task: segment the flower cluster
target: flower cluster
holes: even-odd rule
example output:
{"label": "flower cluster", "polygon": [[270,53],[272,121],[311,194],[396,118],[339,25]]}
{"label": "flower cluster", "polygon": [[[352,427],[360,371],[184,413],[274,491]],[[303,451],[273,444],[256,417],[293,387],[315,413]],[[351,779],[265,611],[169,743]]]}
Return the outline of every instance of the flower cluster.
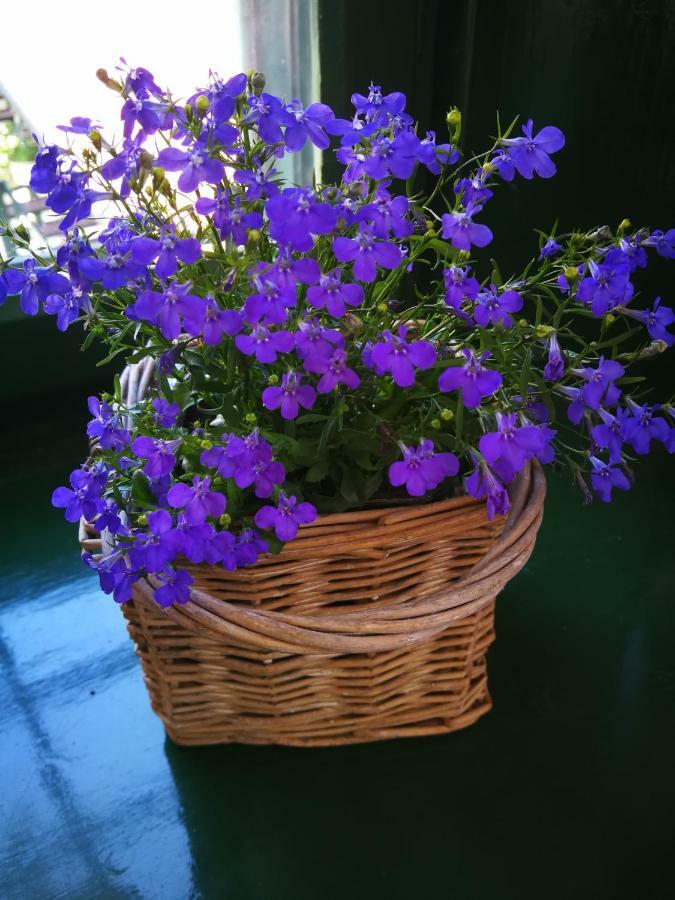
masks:
{"label": "flower cluster", "polygon": [[[479,252],[493,241],[489,208],[503,181],[553,177],[565,136],[554,126],[502,130],[486,153],[464,161],[460,148],[461,114],[449,111],[447,141],[417,129],[403,94],[375,87],[353,95],[349,114],[267,93],[260,73],[212,79],[180,105],[147,70],[123,64],[115,78],[99,69],[98,78],[121,97],[122,142],[112,147],[97,124],[79,117],[63,128],[70,145],[39,145],[29,184],[61,221],[62,243],[53,254],[31,248],[20,230],[4,229],[16,246],[16,256],[0,263],[0,302],[15,296],[26,314],[52,314],[60,331],[80,323],[121,361],[151,357],[155,376],[146,397],[131,402],[116,385],[115,394],[89,398],[91,456],[52,497],[71,523],[83,517],[110,534],[109,551],[101,561],[85,557],[118,603],[127,601],[138,578],[150,578],[159,605],[188,602],[191,580],[185,561],[235,568],[254,564],[261,553],[274,552],[322,513],[338,512],[379,499],[444,497],[460,488],[485,501],[489,517],[509,510],[509,486],[531,460],[569,470],[571,480],[604,501],[632,484],[631,461],[660,445],[675,451],[675,405],[648,401],[642,381],[626,374],[631,366],[675,344],[675,312],[658,298],[641,300],[636,279],[652,259],[675,257],[675,229],[633,229],[626,220],[617,227],[543,235],[522,275],[506,279]],[[285,185],[277,161],[307,144],[335,154],[344,171],[337,184]],[[116,213],[101,226],[92,209],[104,200]],[[431,193],[422,193],[419,171],[434,176]]]}

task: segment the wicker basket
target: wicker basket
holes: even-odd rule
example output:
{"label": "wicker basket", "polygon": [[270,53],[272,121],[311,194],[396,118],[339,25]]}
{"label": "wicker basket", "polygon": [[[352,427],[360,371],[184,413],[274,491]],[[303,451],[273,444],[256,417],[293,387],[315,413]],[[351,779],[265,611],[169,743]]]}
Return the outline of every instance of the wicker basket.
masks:
{"label": "wicker basket", "polygon": [[[333,745],[448,732],[468,726],[490,709],[485,652],[493,640],[494,600],[501,589],[523,566],[531,554],[543,512],[545,481],[540,465],[534,462],[515,483],[509,519],[488,521],[483,503],[464,497],[435,503],[321,516],[278,555],[263,556],[254,567],[231,573],[218,566],[189,566],[194,582],[190,603],[163,610],[154,603],[149,583],[137,583],[131,600],[122,607],[141,662],[153,709],[162,720],[171,739],[182,745],[237,743],[309,746]],[[82,523],[80,538],[87,550],[97,552],[101,543],[91,526]]]}

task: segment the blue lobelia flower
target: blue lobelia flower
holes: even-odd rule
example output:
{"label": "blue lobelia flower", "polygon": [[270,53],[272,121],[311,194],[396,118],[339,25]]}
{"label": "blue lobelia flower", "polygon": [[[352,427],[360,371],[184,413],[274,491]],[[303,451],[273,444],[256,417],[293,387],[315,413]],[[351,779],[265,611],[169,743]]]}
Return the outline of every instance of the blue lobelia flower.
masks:
{"label": "blue lobelia flower", "polygon": [[313,522],[317,516],[316,508],[312,504],[305,502],[298,503],[296,497],[287,495],[282,491],[279,495],[276,507],[270,506],[262,506],[255,515],[255,525],[264,530],[274,529],[277,539],[281,541],[289,541],[295,538],[300,526]]}
{"label": "blue lobelia flower", "polygon": [[476,298],[476,303],[473,314],[477,324],[483,327],[487,327],[491,324],[498,324],[505,328],[512,328],[513,322],[510,313],[519,311],[523,304],[522,297],[515,290],[507,290],[499,294],[496,285],[491,284],[488,289],[478,294]]}
{"label": "blue lobelia flower", "polygon": [[155,272],[162,279],[168,278],[177,271],[179,261],[185,264],[193,264],[198,260],[201,254],[201,244],[196,238],[177,238],[175,226],[171,224],[162,226],[158,239],[140,236],[135,239],[131,246],[131,255],[133,260],[143,265],[147,265],[156,260]]}
{"label": "blue lobelia flower", "polygon": [[483,248],[493,240],[493,233],[488,226],[473,222],[473,216],[480,212],[483,207],[470,204],[465,208],[467,209],[441,215],[443,238],[448,239],[455,248],[470,251],[472,244]]}
{"label": "blue lobelia flower", "polygon": [[675,227],[665,232],[659,229],[653,231],[650,236],[642,241],[642,246],[649,246],[655,248],[658,254],[665,258],[675,258]]}
{"label": "blue lobelia flower", "polygon": [[467,493],[477,499],[486,499],[486,508],[488,517],[491,521],[496,515],[506,515],[510,507],[510,502],[507,490],[496,474],[490,468],[486,463],[480,462],[473,473],[466,478],[465,483]]}
{"label": "blue lobelia flower", "polygon": [[459,467],[459,462],[453,453],[435,453],[433,444],[430,440],[422,438],[417,448],[400,444],[403,460],[392,463],[389,468],[388,473],[389,480],[393,487],[405,486],[409,496],[419,497],[434,489],[446,478],[457,474]]}
{"label": "blue lobelia flower", "polygon": [[302,384],[299,377],[292,369],[282,376],[281,386],[270,386],[265,389],[262,394],[263,405],[268,409],[272,410],[279,409],[282,417],[287,420],[295,419],[299,415],[300,406],[304,409],[311,409],[316,399],[316,393],[313,387]]}
{"label": "blue lobelia flower", "polygon": [[529,120],[522,127],[524,137],[505,139],[502,143],[507,147],[514,167],[525,179],[532,179],[535,173],[544,178],[551,178],[556,172],[556,167],[549,155],[558,151],[565,145],[565,138],[561,130],[554,126],[546,126],[533,136],[533,121]]}
{"label": "blue lobelia flower", "polygon": [[405,325],[400,325],[397,334],[385,329],[380,336],[381,339],[373,344],[371,350],[372,361],[378,374],[390,373],[395,383],[401,387],[411,387],[415,381],[415,370],[420,369],[425,370],[430,368],[434,365],[436,358],[436,352],[433,344],[426,340],[413,341],[409,343],[406,339],[407,329]]}
{"label": "blue lobelia flower", "polygon": [[279,353],[288,353],[293,349],[294,341],[293,335],[284,330],[272,331],[260,323],[254,325],[249,335],[243,334],[236,335],[235,344],[240,352],[246,355],[254,355],[259,363],[271,363],[275,362]]}
{"label": "blue lobelia flower", "polygon": [[342,282],[342,270],[338,267],[320,277],[319,285],[309,286],[307,293],[307,302],[315,308],[324,309],[331,315],[335,317],[341,317],[345,314],[347,307],[358,307],[364,300],[364,290],[360,285],[346,282]]}
{"label": "blue lobelia flower", "polygon": [[216,185],[224,178],[225,170],[223,163],[218,159],[210,157],[205,143],[197,141],[186,151],[173,147],[166,148],[160,151],[157,158],[158,165],[171,172],[181,172],[178,182],[178,190],[188,193],[193,191],[203,182]]}
{"label": "blue lobelia flower", "polygon": [[204,299],[190,293],[191,283],[169,283],[162,291],[147,290],[139,294],[132,308],[134,317],[148,322],[158,327],[163,337],[169,340],[177,338],[183,328],[192,336],[200,334],[204,325],[206,304]]}
{"label": "blue lobelia flower", "polygon": [[603,502],[611,502],[613,488],[624,490],[630,490],[630,481],[623,471],[619,468],[605,463],[594,456],[590,456],[589,459],[592,467],[591,476],[591,483],[593,488]]}
{"label": "blue lobelia flower", "polygon": [[224,240],[231,238],[234,244],[238,246],[246,244],[248,237],[248,229],[256,229],[261,227],[263,223],[263,216],[258,212],[248,212],[243,208],[239,197],[231,198],[230,192],[218,187],[214,198],[202,197],[197,200],[194,208],[198,214],[212,216],[214,226],[218,229],[220,237]]}
{"label": "blue lobelia flower", "polygon": [[667,330],[668,326],[675,322],[675,313],[671,307],[661,306],[660,297],[656,297],[651,310],[635,310],[627,309],[622,312],[627,315],[642,322],[646,325],[649,336],[654,340],[659,340],[665,342],[670,348],[675,342],[675,336]]}
{"label": "blue lobelia flower", "polygon": [[625,303],[630,299],[633,293],[633,286],[630,280],[630,265],[624,254],[620,251],[616,254],[607,254],[603,263],[598,263],[589,259],[589,276],[582,279],[577,292],[577,299],[582,302],[590,304],[591,310],[595,316],[601,317],[620,304]]}
{"label": "blue lobelia flower", "polygon": [[165,608],[177,603],[184,604],[190,601],[190,586],[194,580],[192,576],[185,570],[175,570],[170,568],[162,572],[158,573],[157,577],[161,584],[154,592],[154,598],[158,605]]}
{"label": "blue lobelia flower", "polygon": [[23,312],[30,316],[34,316],[38,313],[40,305],[51,294],[64,294],[71,290],[71,283],[65,276],[54,271],[52,266],[38,267],[33,259],[25,259],[22,269],[10,268],[6,269],[3,275],[3,285],[8,295],[20,294],[20,306]]}
{"label": "blue lobelia flower", "polygon": [[329,148],[330,140],[325,131],[326,123],[335,117],[330,107],[322,103],[314,103],[304,109],[299,99],[294,99],[286,106],[286,110],[294,122],[285,128],[284,141],[289,151],[296,152],[302,149],[308,138],[320,151]]}
{"label": "blue lobelia flower", "polygon": [[207,518],[218,518],[224,513],[226,506],[226,499],[224,495],[211,490],[211,479],[207,476],[202,479],[195,474],[192,487],[182,482],[177,482],[171,486],[167,495],[167,499],[170,506],[184,511],[185,520],[191,525],[199,525],[204,523]]}
{"label": "blue lobelia flower", "polygon": [[400,247],[393,243],[374,239],[372,226],[361,224],[356,238],[338,237],[333,240],[332,247],[334,255],[339,262],[353,262],[353,274],[357,280],[368,283],[374,281],[377,275],[377,266],[390,270],[395,268],[401,263],[402,255]]}
{"label": "blue lobelia flower", "polygon": [[460,390],[462,397],[463,405],[471,409],[476,408],[484,398],[491,396],[502,386],[502,377],[499,372],[485,368],[482,363],[492,355],[486,351],[477,358],[469,348],[464,348],[462,352],[467,360],[463,366],[448,367],[439,377],[438,386],[440,391],[447,392],[454,390]]}
{"label": "blue lobelia flower", "polygon": [[670,427],[665,419],[654,415],[660,407],[658,405],[650,406],[646,404],[640,406],[629,398],[627,402],[631,415],[622,419],[621,424],[622,435],[626,442],[630,444],[638,455],[645,455],[649,452],[651,440],[657,440],[667,444],[670,436]]}
{"label": "blue lobelia flower", "polygon": [[152,479],[158,479],[171,474],[176,463],[175,453],[181,443],[181,439],[166,441],[152,438],[148,436],[140,436],[135,438],[131,446],[132,451],[136,457],[147,460],[142,471]]}

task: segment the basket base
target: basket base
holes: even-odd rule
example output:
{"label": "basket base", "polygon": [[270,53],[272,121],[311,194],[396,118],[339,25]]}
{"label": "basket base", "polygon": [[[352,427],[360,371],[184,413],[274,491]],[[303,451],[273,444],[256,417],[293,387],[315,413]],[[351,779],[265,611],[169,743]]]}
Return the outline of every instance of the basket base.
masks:
{"label": "basket base", "polygon": [[330,746],[441,734],[468,727],[492,708],[487,683],[486,651],[493,640],[494,598],[470,617],[459,620],[437,635],[407,647],[387,652],[302,655],[269,651],[197,634],[173,622],[158,607],[137,596],[122,608],[142,666],[153,709],[162,720],[171,740],[182,747],[233,743],[296,746]]}

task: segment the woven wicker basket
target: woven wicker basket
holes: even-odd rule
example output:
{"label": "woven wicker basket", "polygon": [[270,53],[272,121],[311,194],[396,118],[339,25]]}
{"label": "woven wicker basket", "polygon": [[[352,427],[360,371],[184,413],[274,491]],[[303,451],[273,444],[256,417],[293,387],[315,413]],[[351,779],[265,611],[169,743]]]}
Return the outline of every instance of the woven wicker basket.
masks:
{"label": "woven wicker basket", "polygon": [[[509,519],[488,521],[483,503],[464,497],[435,503],[321,516],[279,554],[262,557],[255,567],[234,572],[202,565],[188,567],[195,580],[189,604],[163,610],[153,602],[150,584],[142,582],[135,587],[132,600],[122,607],[141,662],[152,705],[174,742],[185,745],[236,743],[319,746],[449,732],[470,725],[492,707],[487,685],[486,650],[493,640],[494,602],[499,591],[524,566],[532,551],[543,512],[546,480],[536,462],[515,482]],[[81,545],[91,552],[100,551],[100,540],[91,525],[81,523]],[[131,382],[135,390],[149,379],[135,376]]]}

